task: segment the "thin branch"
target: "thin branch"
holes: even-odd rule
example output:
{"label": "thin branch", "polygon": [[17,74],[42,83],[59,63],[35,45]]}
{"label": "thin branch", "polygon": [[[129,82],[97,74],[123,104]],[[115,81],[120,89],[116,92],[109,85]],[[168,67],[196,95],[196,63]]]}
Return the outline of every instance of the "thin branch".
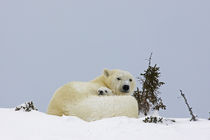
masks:
{"label": "thin branch", "polygon": [[196,116],[193,114],[192,109],[189,105],[185,96],[182,91],[181,89],[180,91],[181,95],[184,99],[185,100],[185,104],[186,104],[190,113],[190,114],[192,117],[190,121],[193,121],[191,120],[196,121],[197,121]]}
{"label": "thin branch", "polygon": [[153,53],[151,51],[149,59],[144,59],[148,61],[148,67],[151,66],[151,62]]}
{"label": "thin branch", "polygon": [[148,62],[149,60],[149,66],[151,66],[151,61],[153,52],[152,54],[151,52]]}

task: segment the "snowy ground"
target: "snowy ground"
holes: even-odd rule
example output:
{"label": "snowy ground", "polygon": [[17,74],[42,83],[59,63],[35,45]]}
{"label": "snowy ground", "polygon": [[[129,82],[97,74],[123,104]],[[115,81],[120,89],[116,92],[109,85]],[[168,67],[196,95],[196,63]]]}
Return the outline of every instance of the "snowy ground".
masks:
{"label": "snowy ground", "polygon": [[28,112],[18,111],[14,111],[14,109],[6,109],[0,108],[0,139],[3,140],[210,140],[210,121],[208,120],[200,119],[196,122],[190,122],[189,118],[185,119],[176,118],[176,123],[150,124],[142,122],[142,118],[137,119],[133,119],[125,117],[121,117],[111,118],[101,120],[93,122],[86,122],[78,118],[74,117],[60,117],[48,115],[37,111]]}

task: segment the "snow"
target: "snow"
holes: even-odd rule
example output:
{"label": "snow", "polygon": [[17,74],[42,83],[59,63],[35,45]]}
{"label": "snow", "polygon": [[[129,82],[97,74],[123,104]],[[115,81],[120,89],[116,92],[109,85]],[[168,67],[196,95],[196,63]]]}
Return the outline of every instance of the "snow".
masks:
{"label": "snow", "polygon": [[109,118],[96,121],[92,122],[86,122],[76,117],[68,116],[59,117],[57,116],[48,115],[44,113],[36,111],[27,112],[21,111],[15,111],[12,109],[0,108],[0,139],[3,140],[87,140],[128,140],[181,140],[210,140],[210,120],[201,119],[195,122],[190,122],[188,118],[172,118],[176,120],[176,123],[168,122],[156,124],[144,123],[142,118],[136,119],[132,118],[122,117]]}

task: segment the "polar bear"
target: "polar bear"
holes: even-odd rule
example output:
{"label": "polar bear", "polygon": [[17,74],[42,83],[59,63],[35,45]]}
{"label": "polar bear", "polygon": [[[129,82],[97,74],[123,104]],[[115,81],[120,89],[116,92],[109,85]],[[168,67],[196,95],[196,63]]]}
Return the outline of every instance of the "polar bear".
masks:
{"label": "polar bear", "polygon": [[[133,92],[136,84],[133,76],[129,72],[117,69],[113,70],[104,69],[104,71],[102,75],[89,82],[72,82],[68,83],[56,90],[49,104],[47,112],[48,114],[61,116],[63,115],[72,116],[76,116],[82,119],[87,121],[91,121],[100,119],[105,118],[119,116],[124,116],[136,118],[138,117],[138,106],[136,101],[131,95]],[[104,95],[110,95],[108,96],[102,96]]]}

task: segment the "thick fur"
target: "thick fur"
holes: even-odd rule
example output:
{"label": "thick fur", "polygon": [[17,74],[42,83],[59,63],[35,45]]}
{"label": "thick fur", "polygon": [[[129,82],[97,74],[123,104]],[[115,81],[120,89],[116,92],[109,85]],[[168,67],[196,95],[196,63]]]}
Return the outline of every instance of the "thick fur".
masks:
{"label": "thick fur", "polygon": [[[131,96],[130,96],[133,91],[135,87],[135,81],[132,75],[126,71],[118,70],[109,70],[105,69],[103,74],[95,79],[89,82],[71,82],[61,87],[56,91],[51,100],[49,104],[47,113],[49,114],[61,116],[66,115],[76,116],[82,119],[87,121],[91,121],[109,117],[121,116],[134,117],[134,118],[138,117],[138,108],[136,100]],[[98,89],[101,89],[102,87],[109,88],[112,92],[112,96],[98,96]],[[124,92],[122,87],[126,84],[130,87],[129,92]]]}

